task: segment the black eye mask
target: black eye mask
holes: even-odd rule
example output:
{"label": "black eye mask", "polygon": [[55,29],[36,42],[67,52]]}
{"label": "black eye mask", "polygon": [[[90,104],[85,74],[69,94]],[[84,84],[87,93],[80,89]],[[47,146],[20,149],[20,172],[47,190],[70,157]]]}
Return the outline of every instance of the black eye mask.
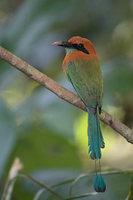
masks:
{"label": "black eye mask", "polygon": [[78,43],[80,44],[72,44],[73,48],[74,48],[87,54],[89,54],[88,50],[86,49],[82,43]]}
{"label": "black eye mask", "polygon": [[77,44],[73,44],[68,42],[62,41],[58,41],[60,42],[55,42],[54,45],[61,46],[66,48],[75,49],[83,52],[87,54],[89,54],[89,52],[84,46],[82,43]]}

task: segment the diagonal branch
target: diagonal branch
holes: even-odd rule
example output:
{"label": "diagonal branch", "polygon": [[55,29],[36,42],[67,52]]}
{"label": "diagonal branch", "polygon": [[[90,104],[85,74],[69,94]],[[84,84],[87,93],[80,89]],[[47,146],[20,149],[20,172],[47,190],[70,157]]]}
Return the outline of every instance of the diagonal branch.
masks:
{"label": "diagonal branch", "polygon": [[[86,111],[86,108],[84,104],[78,96],[66,89],[58,84],[53,80],[46,75],[42,73],[24,61],[13,54],[2,47],[0,45],[0,58],[1,58],[22,72],[30,78],[36,81],[49,90],[54,93],[60,98],[66,101],[83,110]],[[129,142],[133,144],[133,133],[131,129],[129,128],[124,124],[118,120],[113,118],[111,115],[106,112],[102,110],[100,117],[101,120],[108,125],[122,136]]]}

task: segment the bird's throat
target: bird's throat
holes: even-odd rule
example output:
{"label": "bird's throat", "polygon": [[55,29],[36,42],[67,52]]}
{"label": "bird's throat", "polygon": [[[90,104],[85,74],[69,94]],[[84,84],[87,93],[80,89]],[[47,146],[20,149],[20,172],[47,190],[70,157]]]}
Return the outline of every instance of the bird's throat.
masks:
{"label": "bird's throat", "polygon": [[72,52],[76,50],[75,49],[69,48],[65,48],[67,54]]}

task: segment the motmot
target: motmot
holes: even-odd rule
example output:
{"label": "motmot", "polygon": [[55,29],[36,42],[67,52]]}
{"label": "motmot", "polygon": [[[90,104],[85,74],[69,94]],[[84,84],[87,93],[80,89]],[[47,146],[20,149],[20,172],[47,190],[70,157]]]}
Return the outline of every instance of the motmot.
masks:
{"label": "motmot", "polygon": [[101,173],[101,167],[100,163],[101,155],[101,148],[105,148],[105,145],[100,125],[100,116],[103,100],[103,83],[102,74],[98,57],[94,47],[90,40],[78,36],[74,36],[67,41],[59,41],[52,43],[56,46],[60,46],[65,48],[66,52],[62,67],[64,72],[67,76],[79,96],[86,106],[88,113],[88,144],[89,148],[88,152],[91,159],[95,160],[95,169],[94,184],[94,188],[96,192],[105,192],[106,188],[106,184],[103,177]]}

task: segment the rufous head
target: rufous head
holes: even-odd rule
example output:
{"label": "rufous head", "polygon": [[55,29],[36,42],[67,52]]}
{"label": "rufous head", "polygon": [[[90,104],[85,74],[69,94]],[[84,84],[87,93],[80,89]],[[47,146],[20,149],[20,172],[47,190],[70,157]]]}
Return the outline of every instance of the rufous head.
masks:
{"label": "rufous head", "polygon": [[98,60],[98,58],[95,50],[93,45],[88,39],[77,36],[75,36],[71,38],[66,42],[62,41],[54,42],[53,45],[58,46],[64,47],[66,50],[66,55],[63,62],[63,69],[64,73],[66,71],[66,67],[68,63],[72,61],[85,60],[94,60],[92,59]]}
{"label": "rufous head", "polygon": [[80,50],[82,56],[84,54],[82,53],[87,54],[90,56],[92,55],[96,55],[96,52],[94,48],[92,43],[88,39],[77,36],[75,36],[71,38],[66,42],[62,41],[54,42],[53,45],[57,46],[61,46],[65,48],[68,53],[72,51],[75,51],[76,54],[78,51],[78,54]]}

